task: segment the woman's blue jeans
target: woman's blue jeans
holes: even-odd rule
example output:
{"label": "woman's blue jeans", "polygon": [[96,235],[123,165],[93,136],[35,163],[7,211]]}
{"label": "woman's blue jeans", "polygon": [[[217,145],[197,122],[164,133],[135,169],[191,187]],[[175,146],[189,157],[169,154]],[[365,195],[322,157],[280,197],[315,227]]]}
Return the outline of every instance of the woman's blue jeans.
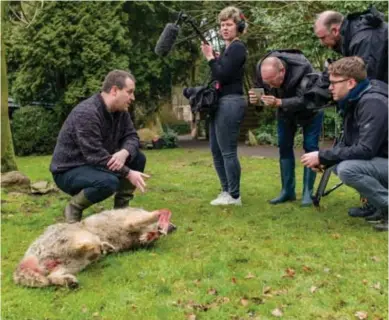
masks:
{"label": "woman's blue jeans", "polygon": [[218,107],[215,113],[210,119],[209,132],[210,146],[214,162],[214,166],[220,181],[222,190],[230,193],[233,198],[238,198],[240,195],[240,185],[241,169],[239,160],[237,154],[237,149],[240,127],[244,117],[247,104],[246,99],[241,95],[228,95],[221,98],[218,103]]}

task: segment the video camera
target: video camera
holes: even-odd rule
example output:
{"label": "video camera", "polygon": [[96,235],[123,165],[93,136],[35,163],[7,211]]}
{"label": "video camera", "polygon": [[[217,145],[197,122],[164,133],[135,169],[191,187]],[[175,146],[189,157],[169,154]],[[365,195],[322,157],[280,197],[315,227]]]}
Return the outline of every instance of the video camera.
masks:
{"label": "video camera", "polygon": [[304,93],[303,94],[306,108],[310,110],[320,110],[329,107],[333,106],[332,96],[329,90],[330,83],[329,79],[328,68],[329,64],[332,63],[332,59],[327,59],[325,63],[323,72],[312,73],[305,75],[302,81],[301,85]]}

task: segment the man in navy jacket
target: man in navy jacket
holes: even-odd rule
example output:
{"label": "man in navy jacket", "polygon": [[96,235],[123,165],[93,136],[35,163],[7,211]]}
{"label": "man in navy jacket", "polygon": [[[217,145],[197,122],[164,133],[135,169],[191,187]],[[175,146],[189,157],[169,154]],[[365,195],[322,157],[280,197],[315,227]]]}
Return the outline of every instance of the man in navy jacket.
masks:
{"label": "man in navy jacket", "polygon": [[366,66],[360,57],[346,57],[335,62],[329,67],[330,81],[329,89],[334,100],[338,102],[338,109],[343,118],[344,135],[342,141],[332,148],[304,154],[301,159],[303,165],[316,170],[321,166],[328,166],[337,165],[335,171],[343,183],[355,189],[366,197],[369,203],[377,209],[375,214],[365,219],[370,222],[382,222],[374,226],[377,230],[388,231],[388,91],[387,84],[378,80],[368,80]]}

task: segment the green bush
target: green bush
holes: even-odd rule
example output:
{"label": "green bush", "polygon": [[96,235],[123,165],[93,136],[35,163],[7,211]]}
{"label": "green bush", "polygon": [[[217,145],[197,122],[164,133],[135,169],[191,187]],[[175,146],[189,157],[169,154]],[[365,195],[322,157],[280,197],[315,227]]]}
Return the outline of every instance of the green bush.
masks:
{"label": "green bush", "polygon": [[182,120],[176,123],[170,124],[169,127],[179,135],[188,134],[191,132],[191,128],[190,123],[187,122]]}
{"label": "green bush", "polygon": [[262,145],[277,145],[277,137],[265,132],[259,132],[256,136],[256,138],[259,144]]}
{"label": "green bush", "polygon": [[178,138],[176,132],[174,131],[169,128],[167,128],[161,136],[161,138],[164,142],[164,144],[163,148],[176,148],[178,145]]}
{"label": "green bush", "polygon": [[48,110],[42,107],[37,107],[23,107],[16,111],[15,112],[11,124],[15,153],[20,156],[30,155],[34,154],[37,155],[52,154],[61,125],[60,125],[56,114],[53,110]]}

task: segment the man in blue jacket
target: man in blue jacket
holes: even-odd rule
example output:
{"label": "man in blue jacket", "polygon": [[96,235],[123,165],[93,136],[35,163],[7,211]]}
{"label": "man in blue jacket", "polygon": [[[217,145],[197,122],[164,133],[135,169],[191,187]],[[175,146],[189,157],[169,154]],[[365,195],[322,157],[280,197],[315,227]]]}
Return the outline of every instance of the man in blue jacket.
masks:
{"label": "man in blue jacket", "polygon": [[387,84],[378,80],[368,80],[366,66],[360,57],[347,57],[339,60],[330,65],[329,69],[330,79],[330,91],[334,100],[338,102],[339,111],[343,118],[344,135],[342,141],[332,148],[304,154],[301,159],[302,164],[307,167],[316,170],[322,166],[331,166],[336,164],[336,173],[345,185],[352,187],[365,196],[369,202],[377,209],[375,214],[365,219],[370,222],[382,222],[374,226],[379,231],[388,231],[388,89]]}
{"label": "man in blue jacket", "polygon": [[55,182],[61,190],[73,196],[63,212],[67,223],[74,223],[81,220],[83,210],[95,203],[99,202],[114,194],[114,208],[122,208],[128,206],[136,187],[144,192],[146,174],[142,173],[145,167],[146,159],[139,149],[139,138],[127,109],[134,100],[135,80],[133,74],[120,70],[114,70],[107,75],[102,86],[102,91],[79,103],[69,114],[60,131],[50,167]]}

